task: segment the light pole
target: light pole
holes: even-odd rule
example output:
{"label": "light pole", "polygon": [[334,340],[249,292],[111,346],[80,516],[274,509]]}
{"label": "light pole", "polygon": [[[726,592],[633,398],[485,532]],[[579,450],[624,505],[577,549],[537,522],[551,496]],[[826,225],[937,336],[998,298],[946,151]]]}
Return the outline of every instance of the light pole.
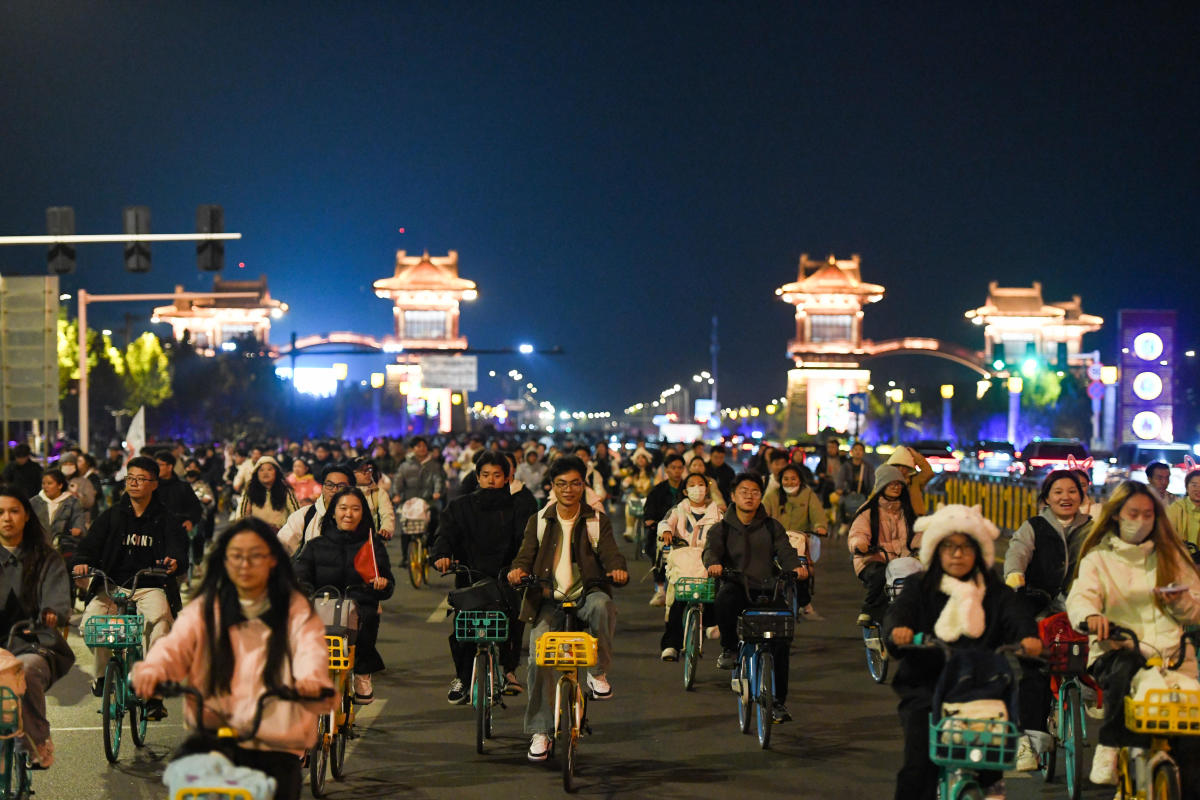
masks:
{"label": "light pole", "polygon": [[940,386],[940,393],[942,400],[942,438],[949,441],[953,438],[953,433],[951,411],[951,402],[954,396],[954,386],[951,384],[945,384]]}
{"label": "light pole", "polygon": [[1007,427],[1007,437],[1009,442],[1016,446],[1017,425],[1019,418],[1019,410],[1021,394],[1023,390],[1023,379],[1019,376],[1008,377],[1007,385],[1009,396],[1009,403]]}
{"label": "light pole", "polygon": [[892,406],[892,443],[897,446],[900,444],[901,412],[901,403],[905,392],[900,388],[892,388],[885,393],[885,397],[889,400]]}

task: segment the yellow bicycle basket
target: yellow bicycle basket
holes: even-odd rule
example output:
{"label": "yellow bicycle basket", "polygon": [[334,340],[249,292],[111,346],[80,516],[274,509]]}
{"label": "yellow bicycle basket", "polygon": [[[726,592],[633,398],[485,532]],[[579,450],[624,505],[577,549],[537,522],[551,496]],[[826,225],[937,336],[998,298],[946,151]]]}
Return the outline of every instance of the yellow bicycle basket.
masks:
{"label": "yellow bicycle basket", "polygon": [[352,665],[352,648],[349,647],[347,637],[326,634],[326,638],[329,656],[329,669],[333,671],[348,670]]}
{"label": "yellow bicycle basket", "polygon": [[583,632],[547,632],[537,640],[535,661],[538,665],[559,668],[587,667],[597,664],[597,641],[595,637]]}
{"label": "yellow bicycle basket", "polygon": [[1195,735],[1200,737],[1200,691],[1179,689],[1149,689],[1142,700],[1125,697],[1125,721],[1127,729],[1139,733],[1162,736]]}
{"label": "yellow bicycle basket", "polygon": [[219,800],[254,800],[253,796],[248,789],[237,787],[202,787],[198,786],[178,790],[173,796],[173,800]]}

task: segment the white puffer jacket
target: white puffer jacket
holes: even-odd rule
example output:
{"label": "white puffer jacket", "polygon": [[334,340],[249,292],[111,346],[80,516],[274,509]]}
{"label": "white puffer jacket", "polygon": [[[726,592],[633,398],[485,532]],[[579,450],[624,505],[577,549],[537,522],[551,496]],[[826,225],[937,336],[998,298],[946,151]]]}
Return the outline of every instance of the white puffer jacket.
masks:
{"label": "white puffer jacket", "polygon": [[[1168,605],[1170,613],[1165,613],[1154,600],[1153,590],[1156,586],[1158,554],[1152,540],[1132,545],[1109,533],[1082,559],[1079,572],[1067,598],[1066,609],[1072,625],[1078,627],[1091,615],[1101,614],[1113,623],[1133,630],[1144,644],[1160,652],[1169,660],[1176,654],[1184,626],[1200,623],[1200,579],[1194,571],[1187,571],[1179,581],[1190,590],[1173,596]],[[1121,645],[1110,640],[1100,641],[1093,635],[1090,640],[1089,662]],[[1196,675],[1195,655],[1191,652],[1181,669],[1188,674]]]}

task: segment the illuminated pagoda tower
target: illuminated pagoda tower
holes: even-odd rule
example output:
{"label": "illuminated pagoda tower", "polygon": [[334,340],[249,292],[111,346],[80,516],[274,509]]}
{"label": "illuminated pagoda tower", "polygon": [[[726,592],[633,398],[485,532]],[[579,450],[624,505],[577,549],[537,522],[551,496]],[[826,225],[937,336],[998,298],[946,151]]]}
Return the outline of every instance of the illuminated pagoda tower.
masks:
{"label": "illuminated pagoda tower", "polygon": [[[255,297],[207,298],[177,298],[172,304],[155,308],[152,313],[151,322],[171,324],[175,341],[182,341],[187,335],[198,353],[212,355],[220,348],[232,349],[234,340],[248,334],[263,346],[269,345],[271,321],[281,318],[288,310],[288,305],[271,297],[264,274],[258,280],[242,281],[229,281],[214,277],[213,293],[256,293]],[[184,287],[178,284],[175,288],[176,295],[184,292]]]}
{"label": "illuminated pagoda tower", "polygon": [[445,257],[431,256],[426,252],[419,256],[410,256],[403,250],[397,251],[393,277],[375,281],[373,287],[377,297],[393,300],[395,335],[384,339],[385,350],[397,353],[397,363],[387,366],[388,387],[394,387],[406,398],[407,413],[412,418],[437,419],[437,431],[446,432],[452,430],[453,416],[462,418],[466,398],[452,386],[426,386],[423,382],[420,355],[404,352],[410,350],[445,350],[447,356],[467,348],[467,339],[459,331],[460,302],[477,299],[476,283],[458,276],[458,253],[451,249]]}
{"label": "illuminated pagoda tower", "polygon": [[1082,335],[1100,330],[1104,319],[1082,312],[1080,296],[1074,295],[1070,301],[1046,304],[1043,299],[1041,283],[1036,281],[1029,287],[1000,287],[996,281],[990,281],[985,305],[966,312],[965,316],[975,324],[984,327],[986,361],[999,371],[1021,367],[1026,360],[1032,359],[1046,366],[1064,370],[1069,365],[1082,364]]}
{"label": "illuminated pagoda tower", "polygon": [[797,280],[777,289],[776,294],[785,302],[795,306],[796,336],[788,344],[788,353],[795,365],[788,373],[788,413],[786,431],[789,438],[813,435],[828,427],[841,432],[850,431],[852,420],[848,400],[849,394],[865,392],[870,381],[870,370],[862,369],[856,353],[862,353],[862,322],[864,306],[882,300],[884,286],[862,282],[860,272],[860,256],[856,254],[847,260],[840,260],[831,255],[824,261],[812,260],[804,253],[799,260]]}

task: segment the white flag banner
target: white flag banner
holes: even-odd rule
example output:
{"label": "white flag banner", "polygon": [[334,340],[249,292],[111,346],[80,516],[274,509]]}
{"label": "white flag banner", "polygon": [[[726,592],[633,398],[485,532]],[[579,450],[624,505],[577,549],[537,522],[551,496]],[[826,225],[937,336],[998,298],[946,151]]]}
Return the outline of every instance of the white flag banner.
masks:
{"label": "white flag banner", "polygon": [[144,406],[140,406],[138,411],[131,420],[126,436],[126,443],[128,448],[134,457],[140,455],[141,451],[146,445],[145,422],[145,411]]}

